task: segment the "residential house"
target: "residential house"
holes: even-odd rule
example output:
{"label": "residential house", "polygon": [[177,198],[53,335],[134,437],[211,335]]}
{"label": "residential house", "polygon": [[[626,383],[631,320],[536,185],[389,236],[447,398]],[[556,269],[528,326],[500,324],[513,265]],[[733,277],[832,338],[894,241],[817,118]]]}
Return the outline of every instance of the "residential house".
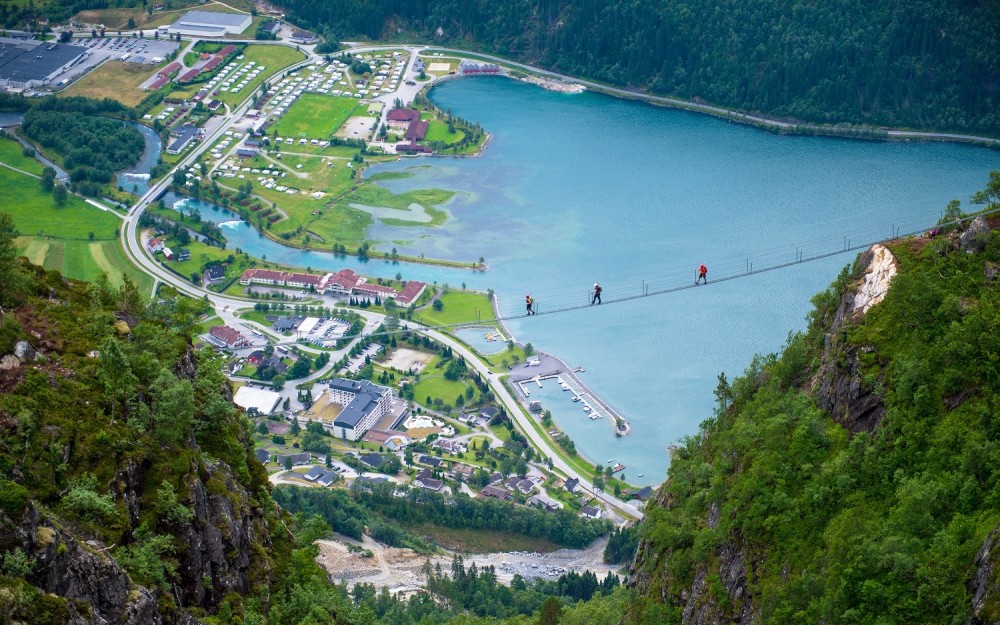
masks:
{"label": "residential house", "polygon": [[289,37],[289,42],[308,45],[317,42],[317,36],[313,33],[305,30],[295,29]]}
{"label": "residential house", "polygon": [[451,467],[450,472],[454,478],[458,478],[460,477],[464,480],[469,480],[475,472],[474,467],[464,464],[456,463]]}
{"label": "residential house", "polygon": [[570,478],[565,481],[564,487],[568,492],[572,493],[576,492],[580,481],[576,478]]}
{"label": "residential house", "polygon": [[389,479],[383,476],[372,477],[364,476],[360,476],[355,479],[353,483],[355,487],[362,487],[374,484],[379,484],[387,482]]}
{"label": "residential house", "polygon": [[487,485],[479,491],[480,495],[483,495],[484,497],[497,499],[503,501],[507,501],[513,498],[507,490],[491,485]]}
{"label": "residential house", "polygon": [[599,519],[602,514],[602,509],[592,506],[584,506],[581,511],[584,516],[591,519]]}
{"label": "residential house", "polygon": [[654,493],[654,489],[650,486],[646,486],[640,489],[636,488],[630,488],[625,491],[625,495],[629,498],[645,501],[652,497]]}
{"label": "residential house", "polygon": [[260,368],[273,368],[277,374],[283,374],[287,371],[288,367],[281,359],[278,355],[273,355],[261,363]]}
{"label": "residential house", "polygon": [[225,269],[220,265],[210,265],[203,274],[204,282],[211,284],[223,281],[225,278]]}
{"label": "residential house", "polygon": [[463,443],[458,442],[448,439],[437,438],[432,444],[432,448],[437,449],[443,452],[457,454],[464,454],[467,450],[467,446]]}
{"label": "residential house", "polygon": [[163,240],[157,238],[153,238],[147,241],[147,247],[148,251],[152,254],[163,251],[165,247]]}
{"label": "residential house", "polygon": [[441,459],[426,455],[422,455],[417,459],[418,463],[422,464],[436,468],[440,468],[444,462]]}
{"label": "residential house", "polygon": [[416,476],[412,483],[414,486],[434,491],[440,491],[444,484],[443,481],[433,478],[430,469],[425,469]]}
{"label": "residential house", "polygon": [[269,461],[271,457],[271,453],[267,450],[262,448],[257,448],[255,451],[255,457],[260,463],[265,464]]}
{"label": "residential house", "polygon": [[179,248],[177,255],[177,260],[182,261],[191,260],[191,255],[190,250],[186,248]]}
{"label": "residential house", "polygon": [[260,350],[256,350],[250,354],[247,358],[247,362],[252,365],[257,366],[264,360],[265,356],[264,352]]}
{"label": "residential house", "polygon": [[299,466],[309,464],[311,460],[311,455],[307,452],[300,453],[283,455],[279,454],[277,457],[277,461],[280,465],[284,466],[286,459],[290,459],[292,466]]}
{"label": "residential house", "polygon": [[561,504],[557,501],[544,494],[534,494],[526,500],[526,504],[532,506],[545,509],[549,511],[554,511],[561,508]]}
{"label": "residential house", "polygon": [[494,485],[501,482],[504,478],[502,473],[498,472],[493,472],[489,477],[489,484]]}
{"label": "residential house", "polygon": [[380,454],[374,453],[367,453],[359,456],[359,459],[364,463],[373,468],[377,469],[383,463],[384,459]]}
{"label": "residential house", "polygon": [[517,490],[522,493],[526,495],[531,493],[536,489],[535,483],[531,480],[526,478],[519,481],[516,486]]}

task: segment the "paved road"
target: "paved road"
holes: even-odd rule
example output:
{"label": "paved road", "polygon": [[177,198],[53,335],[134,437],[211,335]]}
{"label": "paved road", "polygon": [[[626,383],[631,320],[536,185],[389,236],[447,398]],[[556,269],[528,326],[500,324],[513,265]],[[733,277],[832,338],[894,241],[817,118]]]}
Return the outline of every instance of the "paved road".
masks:
{"label": "paved road", "polygon": [[569,477],[574,477],[579,480],[581,489],[591,493],[598,499],[625,516],[640,520],[644,517],[643,513],[631,505],[609,494],[594,490],[593,485],[588,476],[581,475],[553,451],[548,440],[538,433],[528,417],[524,415],[516,399],[511,395],[498,376],[490,371],[472,352],[459,342],[435,330],[424,328],[417,328],[420,332],[450,347],[465,358],[467,364],[475,368],[484,379],[488,381],[496,396],[502,402],[510,416],[538,450],[544,455],[552,459],[553,465]]}

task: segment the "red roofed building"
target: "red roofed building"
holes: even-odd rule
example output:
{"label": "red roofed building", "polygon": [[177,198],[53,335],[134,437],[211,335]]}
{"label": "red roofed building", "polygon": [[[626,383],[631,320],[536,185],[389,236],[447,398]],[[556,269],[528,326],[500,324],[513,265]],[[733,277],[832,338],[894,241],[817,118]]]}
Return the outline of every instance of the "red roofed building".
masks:
{"label": "red roofed building", "polygon": [[210,330],[210,335],[227,346],[234,348],[246,347],[250,345],[250,341],[239,332],[233,328],[226,326],[213,326]]}
{"label": "red roofed building", "polygon": [[408,306],[417,300],[426,288],[426,284],[419,281],[412,280],[407,282],[407,284],[395,299],[397,303],[404,306]]}
{"label": "red roofed building", "polygon": [[184,73],[178,78],[178,82],[182,83],[191,81],[199,74],[200,70],[196,69],[191,69]]}
{"label": "red roofed building", "polygon": [[401,129],[406,128],[412,122],[419,120],[419,111],[412,109],[400,109],[396,108],[389,111],[387,115],[387,122],[389,126]]}
{"label": "red roofed building", "polygon": [[423,140],[428,130],[428,121],[418,120],[411,123],[407,129],[404,138],[409,140],[412,142]]}
{"label": "red roofed building", "polygon": [[254,283],[297,288],[310,288],[321,294],[325,292],[333,275],[328,273],[322,276],[311,274],[295,273],[261,269],[247,269],[240,279],[241,285],[249,285]]}
{"label": "red roofed building", "polygon": [[361,282],[354,287],[354,292],[361,295],[376,296],[380,296],[384,298],[395,298],[398,294],[395,290],[390,287],[381,285],[374,283]]}
{"label": "red roofed building", "polygon": [[159,75],[154,81],[147,86],[145,90],[149,91],[153,91],[157,90],[162,87],[170,81],[170,77],[166,75]]}
{"label": "red roofed building", "polygon": [[166,76],[168,77],[181,68],[181,64],[177,62],[172,62],[159,71],[158,74],[161,76]]}
{"label": "red roofed building", "polygon": [[346,295],[350,295],[361,278],[356,273],[349,269],[343,269],[332,277],[328,283],[326,288],[331,292]]}

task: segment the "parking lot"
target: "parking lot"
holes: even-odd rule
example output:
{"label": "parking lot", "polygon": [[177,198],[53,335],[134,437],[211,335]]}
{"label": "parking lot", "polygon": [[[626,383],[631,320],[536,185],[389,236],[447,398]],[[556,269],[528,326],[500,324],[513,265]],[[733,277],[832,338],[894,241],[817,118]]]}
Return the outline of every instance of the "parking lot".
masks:
{"label": "parking lot", "polygon": [[75,38],[72,43],[90,49],[95,57],[108,58],[133,63],[158,64],[162,62],[172,53],[178,49],[178,44],[172,41],[126,37],[98,37],[94,38]]}

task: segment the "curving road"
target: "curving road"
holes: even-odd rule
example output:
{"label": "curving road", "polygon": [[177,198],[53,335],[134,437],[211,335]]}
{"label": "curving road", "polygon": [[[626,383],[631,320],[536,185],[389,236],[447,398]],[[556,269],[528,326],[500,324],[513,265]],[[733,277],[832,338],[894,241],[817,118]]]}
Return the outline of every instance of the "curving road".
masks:
{"label": "curving road", "polygon": [[[130,260],[157,281],[166,284],[191,297],[207,299],[224,323],[247,325],[281,341],[284,337],[275,334],[269,329],[237,319],[235,311],[253,303],[252,299],[225,295],[206,290],[167,270],[148,253],[141,241],[138,224],[143,211],[170,187],[174,171],[190,166],[220,137],[236,123],[251,106],[252,94],[230,113],[226,121],[212,131],[162,179],[156,183],[129,209],[120,232],[122,246]],[[487,381],[519,428],[543,455],[552,459],[553,464],[568,477],[579,479],[580,487],[626,518],[641,520],[644,514],[632,505],[606,493],[595,491],[587,476],[581,475],[552,449],[550,442],[538,433],[523,413],[517,401],[502,384],[498,376],[494,374],[466,347],[452,338],[437,331],[414,324],[408,324],[411,329],[423,333],[448,346],[462,355]],[[384,316],[377,313],[361,311],[367,322],[362,334],[369,333],[381,323]],[[316,56],[310,53],[307,59],[282,70],[286,71],[308,65]],[[400,49],[399,45],[370,47],[363,50]],[[410,67],[419,50],[415,47],[407,47],[411,54]],[[315,354],[321,351],[300,344],[299,348]],[[306,379],[318,379],[332,364],[322,371],[314,374]],[[340,358],[331,353],[331,364]]]}

